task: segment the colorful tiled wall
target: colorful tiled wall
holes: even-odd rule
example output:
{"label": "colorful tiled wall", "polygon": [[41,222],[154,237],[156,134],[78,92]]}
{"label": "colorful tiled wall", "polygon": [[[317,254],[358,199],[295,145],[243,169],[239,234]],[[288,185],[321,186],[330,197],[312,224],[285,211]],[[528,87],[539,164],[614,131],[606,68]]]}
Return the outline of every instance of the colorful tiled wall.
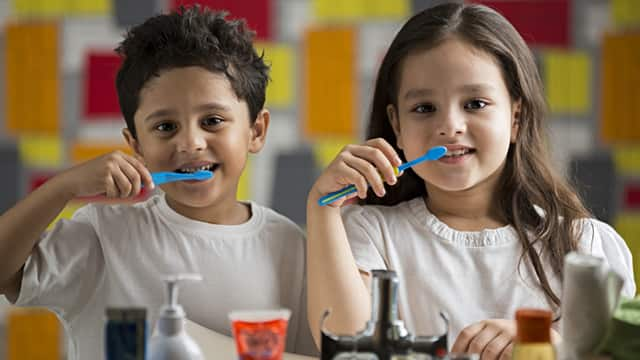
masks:
{"label": "colorful tiled wall", "polygon": [[[322,165],[326,165],[344,143],[362,140],[365,120],[371,98],[375,72],[387,45],[404,20],[414,12],[443,1],[415,0],[134,0],[0,0],[0,157],[4,170],[1,182],[0,211],[5,210],[19,198],[62,169],[78,161],[124,146],[120,133],[124,123],[119,114],[113,80],[119,61],[113,51],[126,28],[159,11],[199,2],[209,7],[229,9],[232,17],[245,17],[258,34],[258,46],[272,63],[272,82],[268,88],[267,105],[272,112],[272,124],[265,150],[252,158],[239,191],[241,198],[249,198],[274,207],[299,222],[304,222],[304,195]],[[578,178],[585,198],[597,216],[615,226],[632,248],[636,259],[640,259],[640,106],[640,4],[635,0],[477,0],[499,10],[516,26],[535,52],[543,78],[550,111],[549,126],[552,151],[557,165],[567,174]],[[62,216],[70,215],[82,202],[73,202]],[[640,260],[636,260],[636,274],[640,278]]]}

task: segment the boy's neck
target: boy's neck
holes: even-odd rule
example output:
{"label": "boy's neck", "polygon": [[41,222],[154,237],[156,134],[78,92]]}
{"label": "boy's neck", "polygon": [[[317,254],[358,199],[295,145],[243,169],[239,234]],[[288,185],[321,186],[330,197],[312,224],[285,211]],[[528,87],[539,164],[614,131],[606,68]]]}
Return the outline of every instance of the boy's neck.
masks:
{"label": "boy's neck", "polygon": [[235,198],[224,201],[213,206],[199,208],[186,206],[166,196],[167,204],[175,211],[180,214],[193,220],[214,224],[223,225],[237,225],[242,224],[248,221],[252,215],[250,205],[238,201]]}
{"label": "boy's neck", "polygon": [[431,213],[435,215],[438,219],[453,229],[461,231],[480,231],[486,229],[493,229],[505,226],[507,223],[499,208],[499,204],[495,195],[499,176],[494,177],[492,177],[483,182],[478,184],[472,188],[461,191],[452,192],[439,189],[434,186],[428,186],[428,195],[425,199],[426,205]]}

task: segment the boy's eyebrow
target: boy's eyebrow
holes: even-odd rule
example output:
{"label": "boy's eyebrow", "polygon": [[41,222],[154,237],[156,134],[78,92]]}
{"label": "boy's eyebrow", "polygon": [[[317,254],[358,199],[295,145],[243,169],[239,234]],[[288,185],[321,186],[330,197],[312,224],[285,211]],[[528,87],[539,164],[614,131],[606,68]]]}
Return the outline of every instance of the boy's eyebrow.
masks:
{"label": "boy's eyebrow", "polygon": [[[467,93],[477,93],[490,92],[495,90],[495,87],[490,84],[479,83],[475,84],[468,84],[458,87],[459,91]],[[436,92],[434,89],[426,88],[415,88],[407,91],[404,96],[404,100],[409,100],[413,98],[419,98],[432,95]]]}
{"label": "boy's eyebrow", "polygon": [[[196,107],[196,110],[200,112],[205,111],[215,110],[224,111],[231,111],[230,107],[219,103],[207,103]],[[160,109],[155,111],[146,117],[144,121],[148,121],[155,118],[169,117],[175,115],[177,111],[170,109]]]}

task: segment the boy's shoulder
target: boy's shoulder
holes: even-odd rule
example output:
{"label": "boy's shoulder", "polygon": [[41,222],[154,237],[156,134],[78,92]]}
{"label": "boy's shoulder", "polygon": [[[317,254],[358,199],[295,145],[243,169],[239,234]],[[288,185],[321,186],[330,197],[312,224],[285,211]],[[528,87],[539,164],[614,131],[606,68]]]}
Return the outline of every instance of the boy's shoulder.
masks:
{"label": "boy's shoulder", "polygon": [[284,215],[269,207],[257,203],[253,201],[250,201],[251,207],[253,212],[252,216],[257,216],[261,218],[261,222],[264,228],[263,230],[267,232],[274,232],[289,235],[286,237],[298,237],[303,238],[306,236],[300,226]]}

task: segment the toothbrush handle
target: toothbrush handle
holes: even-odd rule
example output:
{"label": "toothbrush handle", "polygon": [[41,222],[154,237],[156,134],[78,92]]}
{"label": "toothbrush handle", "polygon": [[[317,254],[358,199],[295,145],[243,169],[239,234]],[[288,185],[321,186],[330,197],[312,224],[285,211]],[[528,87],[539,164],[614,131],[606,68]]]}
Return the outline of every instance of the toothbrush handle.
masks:
{"label": "toothbrush handle", "polygon": [[329,204],[343,197],[353,193],[357,192],[357,188],[353,185],[349,185],[337,191],[329,193],[323,196],[318,200],[318,205],[323,206]]}

